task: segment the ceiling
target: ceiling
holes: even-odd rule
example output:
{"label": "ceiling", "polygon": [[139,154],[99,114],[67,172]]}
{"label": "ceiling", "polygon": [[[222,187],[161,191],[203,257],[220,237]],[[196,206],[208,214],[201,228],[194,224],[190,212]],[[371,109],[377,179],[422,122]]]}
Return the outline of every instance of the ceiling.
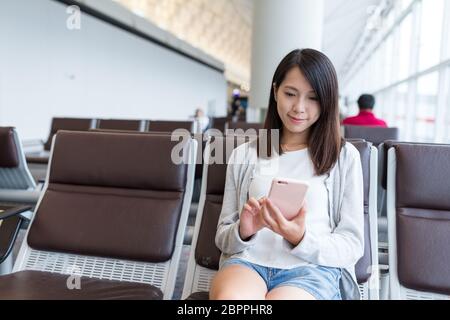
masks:
{"label": "ceiling", "polygon": [[[245,87],[249,87],[250,71],[252,19],[254,0],[112,0],[121,4],[136,14],[146,18],[158,26],[212,56],[222,61],[225,65],[225,73],[228,80],[240,84]],[[380,0],[324,0],[325,4],[323,50],[333,61],[339,73],[362,33],[369,15],[370,7],[380,2]]]}
{"label": "ceiling", "polygon": [[342,72],[347,59],[357,44],[358,40],[362,35],[371,10],[375,6],[382,2],[379,0],[325,0],[324,26],[323,33],[323,45],[322,49],[324,53],[328,55],[333,62],[339,75],[342,76]]}

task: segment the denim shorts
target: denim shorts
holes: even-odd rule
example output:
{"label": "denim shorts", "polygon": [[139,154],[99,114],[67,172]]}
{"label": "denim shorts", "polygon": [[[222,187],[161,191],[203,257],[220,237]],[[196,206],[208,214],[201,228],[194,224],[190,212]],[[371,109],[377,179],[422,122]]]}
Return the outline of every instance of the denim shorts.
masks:
{"label": "denim shorts", "polygon": [[237,258],[231,258],[223,263],[222,268],[231,265],[242,265],[256,271],[264,280],[269,291],[275,288],[285,286],[290,286],[300,288],[304,290],[313,296],[318,300],[341,300],[341,296],[339,286],[341,275],[341,269],[337,268],[311,265],[306,265],[291,269],[279,269],[262,266]]}

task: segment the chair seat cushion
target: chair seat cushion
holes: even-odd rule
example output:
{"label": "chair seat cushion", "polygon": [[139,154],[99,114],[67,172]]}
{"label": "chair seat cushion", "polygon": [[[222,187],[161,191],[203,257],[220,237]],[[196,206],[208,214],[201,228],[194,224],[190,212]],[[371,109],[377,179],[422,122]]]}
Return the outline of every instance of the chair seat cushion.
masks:
{"label": "chair seat cushion", "polygon": [[[138,283],[96,279],[94,278],[81,277],[79,281],[72,276],[38,271],[22,271],[0,277],[0,300],[102,300],[161,300],[163,296],[161,290],[151,285]],[[78,282],[80,284],[79,289],[69,289],[68,287],[77,287]]]}
{"label": "chair seat cushion", "polygon": [[188,300],[209,300],[209,292],[194,292],[189,296],[185,299]]}

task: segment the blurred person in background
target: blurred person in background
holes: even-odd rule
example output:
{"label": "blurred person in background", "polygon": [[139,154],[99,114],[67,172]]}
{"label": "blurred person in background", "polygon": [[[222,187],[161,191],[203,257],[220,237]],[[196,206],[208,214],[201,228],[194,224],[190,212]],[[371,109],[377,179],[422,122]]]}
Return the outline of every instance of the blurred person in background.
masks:
{"label": "blurred person in background", "polygon": [[358,116],[348,117],[342,121],[343,125],[371,126],[388,127],[385,121],[381,119],[375,117],[374,112],[373,114],[373,109],[375,105],[375,99],[373,95],[368,94],[364,94],[359,97],[357,102],[359,107],[359,112]]}
{"label": "blurred person in background", "polygon": [[209,119],[205,114],[203,109],[201,108],[197,108],[193,117],[194,122],[195,120],[196,126],[196,130],[194,130],[198,133],[202,133],[206,131],[208,129],[210,120]]}

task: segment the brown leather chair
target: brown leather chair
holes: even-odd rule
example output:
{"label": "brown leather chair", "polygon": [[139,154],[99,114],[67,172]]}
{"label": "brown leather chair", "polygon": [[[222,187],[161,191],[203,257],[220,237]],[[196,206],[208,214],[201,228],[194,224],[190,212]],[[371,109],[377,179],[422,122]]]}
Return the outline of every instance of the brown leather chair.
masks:
{"label": "brown leather chair", "polygon": [[8,202],[33,204],[37,202],[39,195],[35,181],[32,176],[25,160],[25,156],[23,152],[21,144],[17,131],[12,127],[0,127],[0,202]]}
{"label": "brown leather chair", "polygon": [[[385,153],[386,149],[384,146],[384,142],[389,140],[391,141],[395,141],[399,139],[399,129],[394,127],[390,128],[362,126],[346,125],[344,128],[344,135],[346,139],[361,138],[371,142],[378,148],[378,189],[377,202],[379,221],[380,240],[384,243],[386,242],[387,229],[386,214],[386,199],[385,182],[384,184],[386,174],[385,161]],[[382,256],[380,261],[384,264],[388,263],[386,258]]]}
{"label": "brown leather chair", "polygon": [[28,169],[24,154],[22,149],[20,140],[16,130],[12,127],[0,127],[0,189],[18,189],[22,190],[33,189],[37,186]]}
{"label": "brown leather chair", "polygon": [[[218,164],[209,165],[205,164],[202,187],[202,191],[192,247],[183,292],[183,298],[191,300],[199,300],[208,299],[211,280],[218,270],[221,251],[215,245],[215,237],[218,220],[221,210],[225,183],[226,165]],[[376,168],[377,150],[369,143],[362,140],[351,141],[360,152],[363,170],[364,182],[364,202],[365,246],[364,255],[356,266],[356,272],[363,299],[378,299],[377,227],[376,202]],[[230,136],[226,139],[238,139],[235,143],[243,143],[242,137]],[[206,159],[210,155],[207,147],[205,151]],[[222,144],[227,143],[224,138]]]}
{"label": "brown leather chair", "polygon": [[[47,166],[49,159],[49,152],[51,148],[53,136],[60,130],[79,131],[87,131],[94,127],[95,120],[91,119],[77,118],[59,118],[57,117],[52,119],[51,127],[49,135],[46,141],[43,146],[43,151],[39,152],[35,152],[27,153],[26,159],[29,164],[43,165]],[[39,166],[36,167],[45,173],[39,175],[38,179],[45,178],[46,167],[42,168]]]}
{"label": "brown leather chair", "polygon": [[363,172],[364,190],[364,226],[365,230],[364,235],[364,255],[358,262],[355,267],[355,271],[359,286],[362,299],[379,300],[379,286],[378,245],[378,233],[377,210],[377,166],[378,158],[377,149],[369,142],[356,139],[348,139],[347,141],[351,143],[356,147],[360,154],[362,168]]}
{"label": "brown leather chair", "polygon": [[78,131],[87,131],[93,127],[93,119],[75,118],[53,118],[52,121],[50,133],[48,138],[44,145],[44,150],[50,151],[53,137],[59,130]]}
{"label": "brown leather chair", "polygon": [[12,266],[12,258],[10,254],[19,231],[26,219],[21,216],[24,212],[30,213],[31,207],[26,207],[19,205],[20,203],[35,204],[39,196],[39,191],[35,190],[36,185],[29,171],[26,163],[24,154],[21,147],[21,143],[15,128],[9,127],[0,127],[0,275],[11,272]]}
{"label": "brown leather chair", "polygon": [[[231,154],[232,148],[227,149],[227,140],[230,147],[232,145],[237,146],[245,142],[244,137],[230,136],[226,138],[219,136],[211,136],[207,142],[204,154],[203,174],[200,200],[196,219],[194,235],[191,248],[192,248],[188,263],[187,273],[185,279],[182,297],[192,299],[208,299],[208,294],[210,282],[218,269],[221,251],[215,246],[215,237],[218,219],[221,211],[225,184],[225,178],[228,159]],[[209,164],[210,160],[212,156],[217,157],[217,154],[211,155],[209,143],[215,143],[220,146],[223,153],[222,163]]]}
{"label": "brown leather chair", "polygon": [[382,143],[387,140],[398,140],[399,132],[398,128],[393,127],[389,128],[379,127],[361,126],[345,125],[344,128],[344,138],[349,139],[360,138],[373,143],[377,147]]}
{"label": "brown leather chair", "polygon": [[100,129],[110,130],[133,131],[145,131],[147,123],[143,120],[133,120],[111,119],[100,119],[98,120],[97,121],[97,128]]}
{"label": "brown leather chair", "polygon": [[[184,245],[191,245],[193,233],[193,225],[189,222],[194,219],[197,212],[196,207],[199,200],[200,194],[200,187],[202,171],[202,151],[204,149],[206,142],[203,134],[194,134],[186,132],[179,132],[182,136],[186,135],[187,137],[191,137],[197,141],[198,150],[195,168],[194,184],[193,188],[192,201],[188,222],[184,238]],[[90,132],[118,133],[128,134],[132,133],[134,134],[161,135],[171,137],[173,134],[176,138],[177,135],[172,132],[162,132],[154,131],[138,132],[126,130],[100,129],[91,129]]]}
{"label": "brown leather chair", "polygon": [[389,149],[388,156],[387,198],[388,219],[390,294],[390,299],[450,299],[450,192],[450,170],[447,162],[450,157],[450,145],[396,143]]}
{"label": "brown leather chair", "polygon": [[151,120],[153,121],[149,121],[148,130],[154,132],[172,132],[178,129],[184,129],[190,132],[192,132],[193,126],[193,121],[155,121]]}
{"label": "brown leather chair", "polygon": [[[378,167],[379,173],[379,185],[378,218],[379,242],[381,251],[380,254],[380,264],[389,265],[388,252],[388,227],[387,210],[386,191],[387,187],[388,155],[388,150],[393,147],[400,144],[419,145],[430,145],[426,143],[410,142],[392,140],[387,140],[378,146],[379,154],[379,162]],[[432,144],[438,146],[447,146],[444,144]]]}
{"label": "brown leather chair", "polygon": [[36,185],[28,169],[25,158],[17,132],[14,127],[0,127],[0,275],[11,271],[12,265],[12,258],[10,254],[18,233],[25,219],[19,215],[26,211],[30,211],[31,207],[16,206],[11,203],[36,203],[39,196],[39,192],[35,191]]}
{"label": "brown leather chair", "polygon": [[13,261],[11,253],[19,232],[24,222],[29,221],[31,214],[31,206],[15,206],[0,204],[0,275],[8,274],[12,271]]}
{"label": "brown leather chair", "polygon": [[231,121],[231,117],[213,117],[211,123],[211,128],[214,129],[218,130],[223,133],[225,133],[226,126],[227,122]]}
{"label": "brown leather chair", "polygon": [[[173,293],[182,244],[192,193],[196,147],[195,140],[171,141],[170,136],[162,135],[59,131],[56,136],[49,170],[50,174],[26,239],[23,243],[14,269],[15,273],[0,278],[0,299],[170,299]],[[173,148],[183,148],[187,163],[175,164],[172,160]]]}

